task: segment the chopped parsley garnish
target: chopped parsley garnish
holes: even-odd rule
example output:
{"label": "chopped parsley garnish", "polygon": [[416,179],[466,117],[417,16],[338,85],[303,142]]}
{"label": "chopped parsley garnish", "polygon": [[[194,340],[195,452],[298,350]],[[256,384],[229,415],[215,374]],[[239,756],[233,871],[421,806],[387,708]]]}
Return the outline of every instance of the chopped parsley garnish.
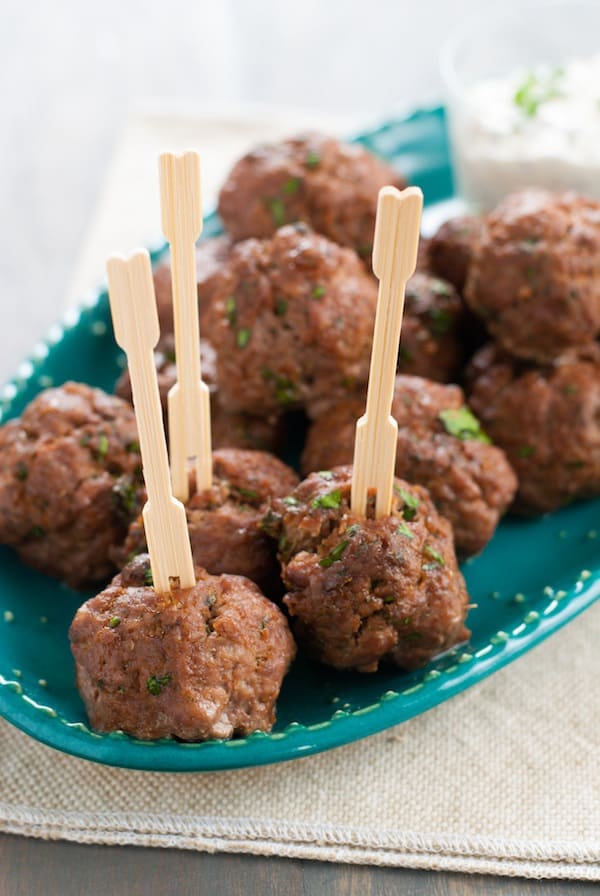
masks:
{"label": "chopped parsley garnish", "polygon": [[102,460],[106,458],[108,451],[109,446],[109,442],[108,437],[104,434],[100,434],[99,439],[97,453],[99,459]]}
{"label": "chopped parsley garnish", "polygon": [[390,604],[394,602],[395,600],[395,596],[393,595],[388,595],[384,597],[383,598],[383,602],[386,604]]}
{"label": "chopped parsley garnish", "polygon": [[435,549],[429,545],[425,545],[424,549],[424,553],[432,559],[436,565],[444,566],[445,562],[444,557]]}
{"label": "chopped parsley garnish", "polygon": [[319,561],[321,567],[328,568],[335,562],[339,560],[342,556],[349,544],[349,540],[343,540],[330,552],[331,553]]}
{"label": "chopped parsley garnish", "polygon": [[452,316],[448,310],[439,308],[432,307],[429,311],[429,315],[431,322],[431,330],[434,335],[439,336],[446,334],[449,330],[452,322]]}
{"label": "chopped parsley garnish", "polygon": [[121,621],[120,617],[116,616],[112,616],[114,617],[111,617],[108,623],[109,628],[113,629],[119,626]]}
{"label": "chopped parsley garnish", "polygon": [[404,489],[396,486],[394,486],[394,490],[403,501],[403,508],[402,513],[404,520],[409,521],[415,519],[420,502],[419,499]]}
{"label": "chopped parsley garnish", "polygon": [[90,438],[89,434],[85,434],[80,438],[79,443],[81,447],[88,447],[90,443]]}
{"label": "chopped parsley garnish", "polygon": [[276,227],[280,227],[285,224],[286,218],[286,213],[283,201],[279,198],[269,199],[267,203],[271,216],[273,222]]}
{"label": "chopped parsley garnish", "polygon": [[319,165],[321,161],[321,157],[317,152],[313,150],[309,150],[306,155],[305,160],[305,164],[307,168],[314,169]]}
{"label": "chopped parsley garnish", "polygon": [[281,317],[285,316],[288,306],[288,301],[284,298],[277,298],[275,305],[275,314]]}
{"label": "chopped parsley garnish", "polygon": [[461,440],[475,440],[488,444],[492,441],[482,429],[479,421],[467,406],[457,409],[448,409],[440,412],[439,417],[447,432]]}
{"label": "chopped parsley garnish", "polygon": [[373,248],[372,244],[362,246],[358,247],[357,252],[360,257],[366,257],[372,253]]}
{"label": "chopped parsley garnish", "polygon": [[566,395],[572,395],[577,394],[578,390],[577,386],[571,383],[567,383],[564,388],[564,391]]}
{"label": "chopped parsley garnish", "polygon": [[341,503],[341,492],[338,488],[328,493],[319,496],[313,500],[311,505],[313,508],[334,509],[339,508]]}
{"label": "chopped parsley garnish", "polygon": [[225,308],[226,316],[229,326],[233,328],[236,324],[237,320],[237,307],[235,298],[233,296],[229,296],[225,302]]}
{"label": "chopped parsley garnish", "polygon": [[449,297],[452,293],[452,286],[448,283],[442,280],[436,278],[432,278],[430,282],[430,289],[434,294]]}
{"label": "chopped parsley garnish", "polygon": [[282,500],[285,505],[290,506],[296,506],[300,503],[299,502],[294,496],[290,495],[285,497]]}
{"label": "chopped parsley garnish", "polygon": [[118,480],[113,487],[113,491],[117,504],[117,510],[122,510],[128,518],[134,515],[138,508],[138,493],[136,487],[131,483],[124,480]]}
{"label": "chopped parsley garnish", "polygon": [[525,445],[518,448],[518,456],[522,458],[526,458],[532,456],[535,452],[535,447],[530,445]]}
{"label": "chopped parsley garnish", "polygon": [[413,355],[411,351],[407,348],[401,345],[399,349],[399,359],[402,363],[402,361],[409,362],[413,360]]}
{"label": "chopped parsley garnish", "polygon": [[132,441],[126,445],[126,451],[129,453],[140,453],[140,445],[138,441]]}
{"label": "chopped parsley garnish", "polygon": [[560,67],[547,72],[541,73],[529,72],[522,83],[515,92],[513,99],[515,105],[522,110],[527,117],[535,117],[541,104],[561,96],[560,81],[564,74],[564,70]]}
{"label": "chopped parsley garnish", "polygon": [[414,534],[406,525],[403,521],[398,527],[396,531],[397,533],[405,536],[412,540],[414,538]]}
{"label": "chopped parsley garnish", "polygon": [[245,348],[248,344],[250,340],[251,336],[251,330],[247,328],[243,328],[238,331],[236,338],[236,343],[239,348]]}
{"label": "chopped parsley garnish", "polygon": [[28,476],[28,470],[23,462],[18,462],[16,469],[16,476],[19,481],[25,481]]}
{"label": "chopped parsley garnish", "polygon": [[298,192],[300,184],[299,178],[291,178],[284,184],[283,188],[283,192],[287,195],[293,195]]}
{"label": "chopped parsley garnish", "polygon": [[331,471],[325,470],[323,471],[319,471],[317,475],[326,480],[330,480],[333,479],[333,475]]}
{"label": "chopped parsley garnish", "polygon": [[311,295],[313,299],[318,299],[323,297],[326,293],[326,289],[324,285],[318,285],[313,288]]}
{"label": "chopped parsley garnish", "polygon": [[148,690],[152,696],[156,696],[160,695],[164,687],[170,683],[171,679],[171,675],[167,674],[162,676],[150,676],[147,681],[146,685]]}
{"label": "chopped parsley garnish", "polygon": [[261,372],[263,379],[268,382],[273,382],[275,389],[275,396],[277,401],[282,404],[288,404],[296,401],[296,385],[290,378],[276,373],[269,368],[264,367]]}
{"label": "chopped parsley garnish", "polygon": [[353,524],[345,530],[344,534],[349,536],[353,536],[357,534],[360,530],[360,528],[361,528],[359,524]]}
{"label": "chopped parsley garnish", "polygon": [[46,533],[42,527],[38,525],[34,525],[30,531],[30,536],[34,538],[39,538],[43,537]]}
{"label": "chopped parsley garnish", "polygon": [[236,486],[231,489],[242,497],[246,498],[250,500],[255,500],[259,498],[259,493],[255,490]]}
{"label": "chopped parsley garnish", "polygon": [[149,566],[145,571],[144,575],[144,579],[145,585],[151,587],[154,585],[152,571]]}

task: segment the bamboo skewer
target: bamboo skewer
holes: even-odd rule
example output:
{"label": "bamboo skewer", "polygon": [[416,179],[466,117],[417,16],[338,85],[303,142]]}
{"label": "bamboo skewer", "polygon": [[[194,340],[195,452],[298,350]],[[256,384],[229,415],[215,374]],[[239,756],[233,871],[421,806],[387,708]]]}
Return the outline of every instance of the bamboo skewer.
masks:
{"label": "bamboo skewer", "polygon": [[202,231],[200,160],[197,152],[189,151],[181,155],[163,152],[159,161],[162,221],[163,232],[171,247],[172,282],[177,378],[168,395],[168,409],[171,470],[174,495],[185,503],[189,496],[187,463],[194,459],[197,491],[210,488],[212,480],[211,432],[209,392],[207,385],[202,381],[199,346],[200,336],[196,274],[195,243]]}
{"label": "bamboo skewer", "polygon": [[149,255],[146,251],[140,250],[127,259],[118,255],[112,256],[107,263],[110,304],[116,340],[127,354],[148,500],[143,509],[143,517],[155,591],[165,593],[178,587],[187,588],[195,585],[195,575],[185,510],[182,504],[172,496],[167,451],[153,351],[159,339],[159,327]]}
{"label": "bamboo skewer", "polygon": [[380,281],[365,414],[358,421],[356,427],[351,495],[351,508],[355,514],[366,516],[368,491],[376,490],[375,517],[379,518],[391,512],[398,426],[391,414],[406,283],[414,272],[416,265],[423,197],[420,188],[410,187],[401,192],[389,186],[381,189],[379,194],[373,252],[373,271]]}

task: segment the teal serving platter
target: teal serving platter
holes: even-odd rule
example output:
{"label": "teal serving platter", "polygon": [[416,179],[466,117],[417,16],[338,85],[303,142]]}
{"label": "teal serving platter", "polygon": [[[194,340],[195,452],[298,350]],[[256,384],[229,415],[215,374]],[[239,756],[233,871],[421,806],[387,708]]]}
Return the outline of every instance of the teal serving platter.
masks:
{"label": "teal serving platter", "polygon": [[[462,567],[473,604],[468,620],[472,640],[411,675],[388,669],[373,675],[343,674],[298,659],[284,683],[278,704],[277,722],[271,734],[256,733],[244,739],[185,744],[170,740],[143,742],[119,733],[101,735],[90,730],[74,681],[74,668],[68,641],[68,629],[76,609],[90,595],[78,593],[22,565],[12,551],[0,547],[0,715],[36,739],[63,752],[105,764],[153,771],[205,771],[236,768],[289,760],[353,742],[418,715],[471,686],[526,652],[591,605],[600,596],[600,500],[578,504],[535,521],[504,520],[485,552]],[[100,290],[53,328],[0,393],[0,410],[3,421],[19,414],[41,389],[73,378],[111,391],[124,363],[114,342],[106,293]],[[453,187],[443,108],[427,109],[385,124],[355,139],[393,162],[412,182],[421,185],[429,207],[452,197]],[[204,237],[216,235],[221,227],[215,214],[205,220]],[[163,246],[152,253],[155,261],[164,250]]]}

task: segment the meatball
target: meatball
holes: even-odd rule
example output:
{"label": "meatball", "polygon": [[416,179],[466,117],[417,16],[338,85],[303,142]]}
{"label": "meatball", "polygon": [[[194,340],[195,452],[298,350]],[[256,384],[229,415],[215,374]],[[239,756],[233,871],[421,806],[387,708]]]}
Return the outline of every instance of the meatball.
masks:
{"label": "meatball", "polygon": [[[231,243],[227,235],[214,238],[210,238],[199,243],[196,249],[196,274],[200,317],[202,322],[204,315],[212,300],[214,278],[227,258],[230,249]],[[164,334],[173,332],[172,288],[170,263],[166,261],[159,265],[154,272],[154,286],[161,332]]]}
{"label": "meatball", "polygon": [[418,271],[408,282],[406,288],[405,311],[402,328],[398,360],[398,371],[442,382],[450,382],[458,377],[462,364],[461,330],[464,314],[462,301],[450,283]]}
{"label": "meatball", "polygon": [[196,569],[196,586],[170,594],[157,594],[148,582],[151,577],[148,556],[139,556],[113,579],[109,587],[80,607],[70,628],[70,642],[76,665],[77,685],[93,729],[104,732],[120,730],[140,739],[176,737],[187,742],[244,735],[256,730],[269,731],[275,720],[275,705],[283,679],[295,654],[295,646],[283,613],[251,582],[239,576],[211,576],[201,569]]}
{"label": "meatball", "polygon": [[[203,381],[208,385],[211,396],[211,417],[212,443],[214,448],[227,447],[273,451],[282,451],[285,439],[285,422],[282,415],[256,416],[240,413],[231,413],[219,405],[216,377],[216,355],[212,346],[205,340],[201,338],[200,345]],[[154,355],[165,428],[168,435],[168,393],[177,380],[177,371],[175,360],[174,338],[172,334],[168,334],[160,340]],[[132,399],[131,382],[127,368],[118,380],[115,389],[116,394],[131,403]]]}
{"label": "meatball", "polygon": [[376,519],[358,517],[349,510],[352,467],[338,467],[331,471],[313,473],[283,500],[276,501],[265,525],[279,540],[284,582],[288,592],[284,599],[299,643],[312,657],[337,669],[356,669],[362,672],[375,672],[380,662],[390,662],[406,670],[427,663],[435,655],[465,640],[470,635],[464,625],[468,601],[465,584],[457,565],[450,523],[437,513],[425,489],[396,479],[392,515]]}
{"label": "meatball", "polygon": [[[273,543],[262,529],[262,520],[272,499],[286,495],[294,488],[298,481],[296,473],[275,457],[264,452],[229,449],[221,449],[213,452],[213,484],[211,489],[196,493],[195,482],[191,483],[190,498],[186,510],[194,562],[213,574],[227,573],[244,576],[257,583],[269,597],[279,597],[282,591],[280,572]],[[147,550],[143,521],[140,516],[132,525],[124,544],[115,555],[115,560],[122,565],[133,556]]]}
{"label": "meatball", "polygon": [[139,512],[141,487],[141,465],[136,424],[132,408],[120,399],[83,384],[67,382],[62,387],[44,390],[27,407],[20,418],[12,420],[0,428],[0,542],[15,547],[22,561],[42,572],[60,579],[73,588],[81,588],[107,579],[116,570],[109,556],[111,550],[124,540],[129,522]]}
{"label": "meatball", "polygon": [[491,335],[512,355],[539,362],[550,361],[568,348],[586,344],[600,331],[600,204],[572,193],[553,194],[539,189],[531,189],[510,195],[485,219],[477,251],[469,269],[464,296],[474,312],[482,316]]}
{"label": "meatball", "polygon": [[404,188],[405,182],[394,169],[359,145],[348,145],[320,133],[309,133],[276,143],[259,146],[237,162],[220,192],[218,210],[227,230],[235,240],[269,237],[283,224],[302,221],[340,245],[351,247],[370,263],[374,232],[378,192],[385,184]]}
{"label": "meatball", "polygon": [[302,407],[311,415],[317,414],[320,403],[345,394],[367,381],[377,290],[376,280],[368,275],[354,251],[340,247],[301,224],[282,228],[269,240],[248,240],[235,246],[221,275],[216,297],[209,311],[209,329],[217,354],[217,375],[221,404],[233,411],[262,416]]}
{"label": "meatball", "polygon": [[550,512],[577,499],[600,496],[600,346],[595,344],[567,353],[542,367],[516,361],[490,343],[474,357],[468,370],[469,402],[496,443],[503,448],[515,469],[519,480],[519,489],[513,510],[524,516]]}
{"label": "meatball", "polygon": [[[397,376],[391,414],[398,420],[398,437],[395,472],[397,476],[426,487],[437,510],[452,523],[457,552],[464,557],[480,552],[491,538],[501,517],[513,500],[517,486],[516,476],[501,449],[492,445],[477,421],[466,407],[464,394],[458,386],[437,384],[417,377]],[[356,421],[364,411],[364,402],[351,399],[337,405],[313,424],[309,432],[302,460],[303,472],[327,469],[352,461]]]}
{"label": "meatball", "polygon": [[461,216],[449,220],[443,223],[435,234],[429,241],[427,249],[427,260],[429,269],[438,276],[450,282],[461,295],[464,290],[469,266],[476,250],[483,226],[481,218],[473,216]]}

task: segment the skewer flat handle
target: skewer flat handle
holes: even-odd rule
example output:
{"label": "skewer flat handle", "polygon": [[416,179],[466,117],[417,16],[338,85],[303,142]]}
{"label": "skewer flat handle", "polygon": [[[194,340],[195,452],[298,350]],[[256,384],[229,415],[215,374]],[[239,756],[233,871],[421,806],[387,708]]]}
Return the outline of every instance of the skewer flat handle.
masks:
{"label": "skewer flat handle", "polygon": [[172,497],[167,452],[153,350],[159,338],[159,328],[150,261],[147,251],[138,251],[128,259],[121,256],[112,256],[107,263],[110,304],[116,340],[127,354],[148,500],[143,510],[143,516],[155,589],[161,593],[167,593],[174,587],[190,588],[196,583],[185,510],[182,504]]}

